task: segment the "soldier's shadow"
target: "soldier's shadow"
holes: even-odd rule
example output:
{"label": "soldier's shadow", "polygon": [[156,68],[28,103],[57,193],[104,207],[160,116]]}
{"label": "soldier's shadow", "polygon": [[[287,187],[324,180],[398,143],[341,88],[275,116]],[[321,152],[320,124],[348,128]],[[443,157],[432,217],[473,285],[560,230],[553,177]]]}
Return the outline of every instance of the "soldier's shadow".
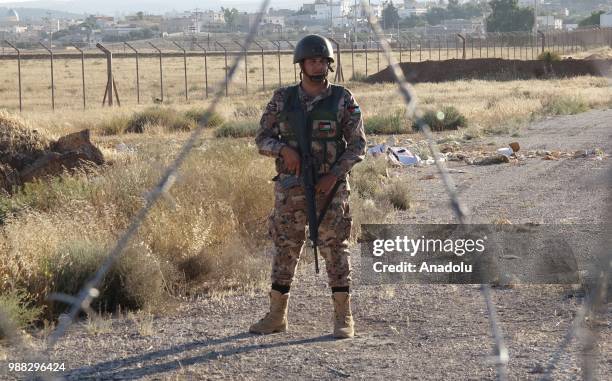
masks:
{"label": "soldier's shadow", "polygon": [[[276,336],[280,340],[270,343],[242,345],[218,351],[213,350],[190,356],[185,352],[194,351],[200,352],[208,347],[231,343],[242,339],[258,336],[248,333],[242,333],[218,339],[199,340],[175,346],[169,348],[114,360],[99,363],[86,367],[73,369],[65,373],[65,377],[80,379],[84,378],[107,379],[133,379],[167,372],[187,367],[191,365],[204,363],[226,357],[258,350],[264,350],[279,347],[285,347],[322,342],[335,341],[332,335],[327,335],[302,339],[281,341],[283,336]],[[167,360],[168,357],[175,357],[172,360]],[[175,358],[180,355],[184,356],[179,359]]]}

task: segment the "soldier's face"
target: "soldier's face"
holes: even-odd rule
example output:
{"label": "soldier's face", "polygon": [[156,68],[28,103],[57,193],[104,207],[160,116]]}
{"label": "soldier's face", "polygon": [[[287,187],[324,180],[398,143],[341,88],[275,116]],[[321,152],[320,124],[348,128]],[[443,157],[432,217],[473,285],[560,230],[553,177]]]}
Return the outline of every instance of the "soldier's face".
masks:
{"label": "soldier's face", "polygon": [[310,58],[304,59],[303,64],[303,69],[306,74],[310,76],[324,75],[328,67],[329,61],[327,58],[321,57]]}

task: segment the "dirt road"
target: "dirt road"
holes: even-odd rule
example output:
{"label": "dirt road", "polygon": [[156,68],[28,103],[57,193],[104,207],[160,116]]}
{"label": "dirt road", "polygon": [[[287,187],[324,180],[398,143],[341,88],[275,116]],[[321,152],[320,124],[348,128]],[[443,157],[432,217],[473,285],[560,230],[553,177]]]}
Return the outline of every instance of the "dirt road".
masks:
{"label": "dirt road", "polygon": [[[485,306],[477,285],[397,285],[359,286],[359,255],[355,255],[353,298],[357,335],[354,340],[335,341],[330,336],[332,311],[330,293],[323,276],[315,277],[311,265],[301,265],[291,293],[289,317],[290,332],[258,337],[247,333],[248,326],[266,312],[267,296],[263,294],[230,296],[216,299],[204,298],[182,303],[173,315],[154,318],[147,328],[131,319],[116,319],[98,336],[88,333],[85,324],[77,324],[55,350],[55,359],[66,361],[68,379],[141,379],[154,380],[177,379],[359,379],[470,380],[495,379],[495,367],[490,361],[492,345]],[[472,211],[472,222],[488,223],[502,217],[514,222],[572,223],[581,222],[601,222],[604,217],[604,203],[610,187],[604,181],[612,160],[571,159],[552,161],[533,158],[520,165],[469,166],[451,162],[469,173],[452,173],[461,197]],[[541,379],[541,368],[564,335],[582,299],[560,286],[519,286],[511,289],[494,289],[493,295],[509,350],[511,379]],[[516,139],[524,149],[571,150],[599,148],[612,153],[612,109],[550,119],[534,124],[517,137],[486,138],[474,144],[492,143],[492,149]],[[434,171],[429,168],[406,169],[404,176],[416,185],[416,208],[399,216],[399,223],[453,222],[446,197],[438,180],[418,180]],[[612,372],[612,316],[608,309],[604,320],[595,324],[600,329],[598,377],[603,379]],[[574,341],[552,378],[560,380],[581,379],[579,345]]]}

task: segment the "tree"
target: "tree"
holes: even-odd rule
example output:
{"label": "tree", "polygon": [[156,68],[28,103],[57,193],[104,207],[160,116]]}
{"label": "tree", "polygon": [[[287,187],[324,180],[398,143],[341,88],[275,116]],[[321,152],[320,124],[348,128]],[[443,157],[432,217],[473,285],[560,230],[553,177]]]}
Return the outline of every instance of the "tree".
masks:
{"label": "tree", "polygon": [[493,0],[489,2],[492,12],[486,19],[487,31],[490,32],[502,32],[525,31],[531,31],[534,25],[534,11],[530,8],[520,8],[518,5],[518,0]]}
{"label": "tree", "polygon": [[233,31],[238,21],[239,11],[235,8],[230,8],[232,9],[221,7],[221,11],[223,12],[225,21],[230,27]]}
{"label": "tree", "polygon": [[446,9],[439,7],[431,7],[425,16],[427,21],[430,25],[438,25],[444,20],[448,18],[447,11]]}
{"label": "tree", "polygon": [[397,28],[400,18],[398,13],[398,9],[394,5],[392,1],[385,3],[383,10],[382,17],[383,25],[385,29],[393,28]]}
{"label": "tree", "polygon": [[588,17],[580,21],[578,24],[581,27],[600,25],[600,15],[606,12],[602,11],[598,11],[596,12],[592,12],[592,14]]}
{"label": "tree", "polygon": [[136,13],[137,19],[139,20],[143,20],[144,18],[144,13],[141,11],[140,11]]}
{"label": "tree", "polygon": [[400,22],[400,28],[412,28],[420,26],[426,26],[427,22],[424,17],[415,15],[411,15],[410,17],[403,18]]}

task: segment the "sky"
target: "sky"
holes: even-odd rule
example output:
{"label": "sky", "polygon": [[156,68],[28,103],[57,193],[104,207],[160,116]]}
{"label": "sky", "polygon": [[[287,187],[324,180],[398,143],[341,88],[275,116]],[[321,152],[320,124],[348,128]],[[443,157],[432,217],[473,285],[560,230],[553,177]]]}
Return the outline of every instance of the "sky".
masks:
{"label": "sky", "polygon": [[[117,12],[128,12],[143,11],[153,13],[160,13],[175,10],[191,10],[196,8],[205,9],[212,9],[219,10],[221,6],[228,7],[234,7],[240,10],[247,11],[254,11],[259,8],[260,2],[256,0],[223,0],[219,1],[211,0],[132,0],[128,1],[124,0],[0,0],[0,6],[4,6],[42,8],[80,13],[98,13],[114,14]],[[271,0],[270,6],[276,8],[281,8],[298,9],[304,1],[278,0]]]}

